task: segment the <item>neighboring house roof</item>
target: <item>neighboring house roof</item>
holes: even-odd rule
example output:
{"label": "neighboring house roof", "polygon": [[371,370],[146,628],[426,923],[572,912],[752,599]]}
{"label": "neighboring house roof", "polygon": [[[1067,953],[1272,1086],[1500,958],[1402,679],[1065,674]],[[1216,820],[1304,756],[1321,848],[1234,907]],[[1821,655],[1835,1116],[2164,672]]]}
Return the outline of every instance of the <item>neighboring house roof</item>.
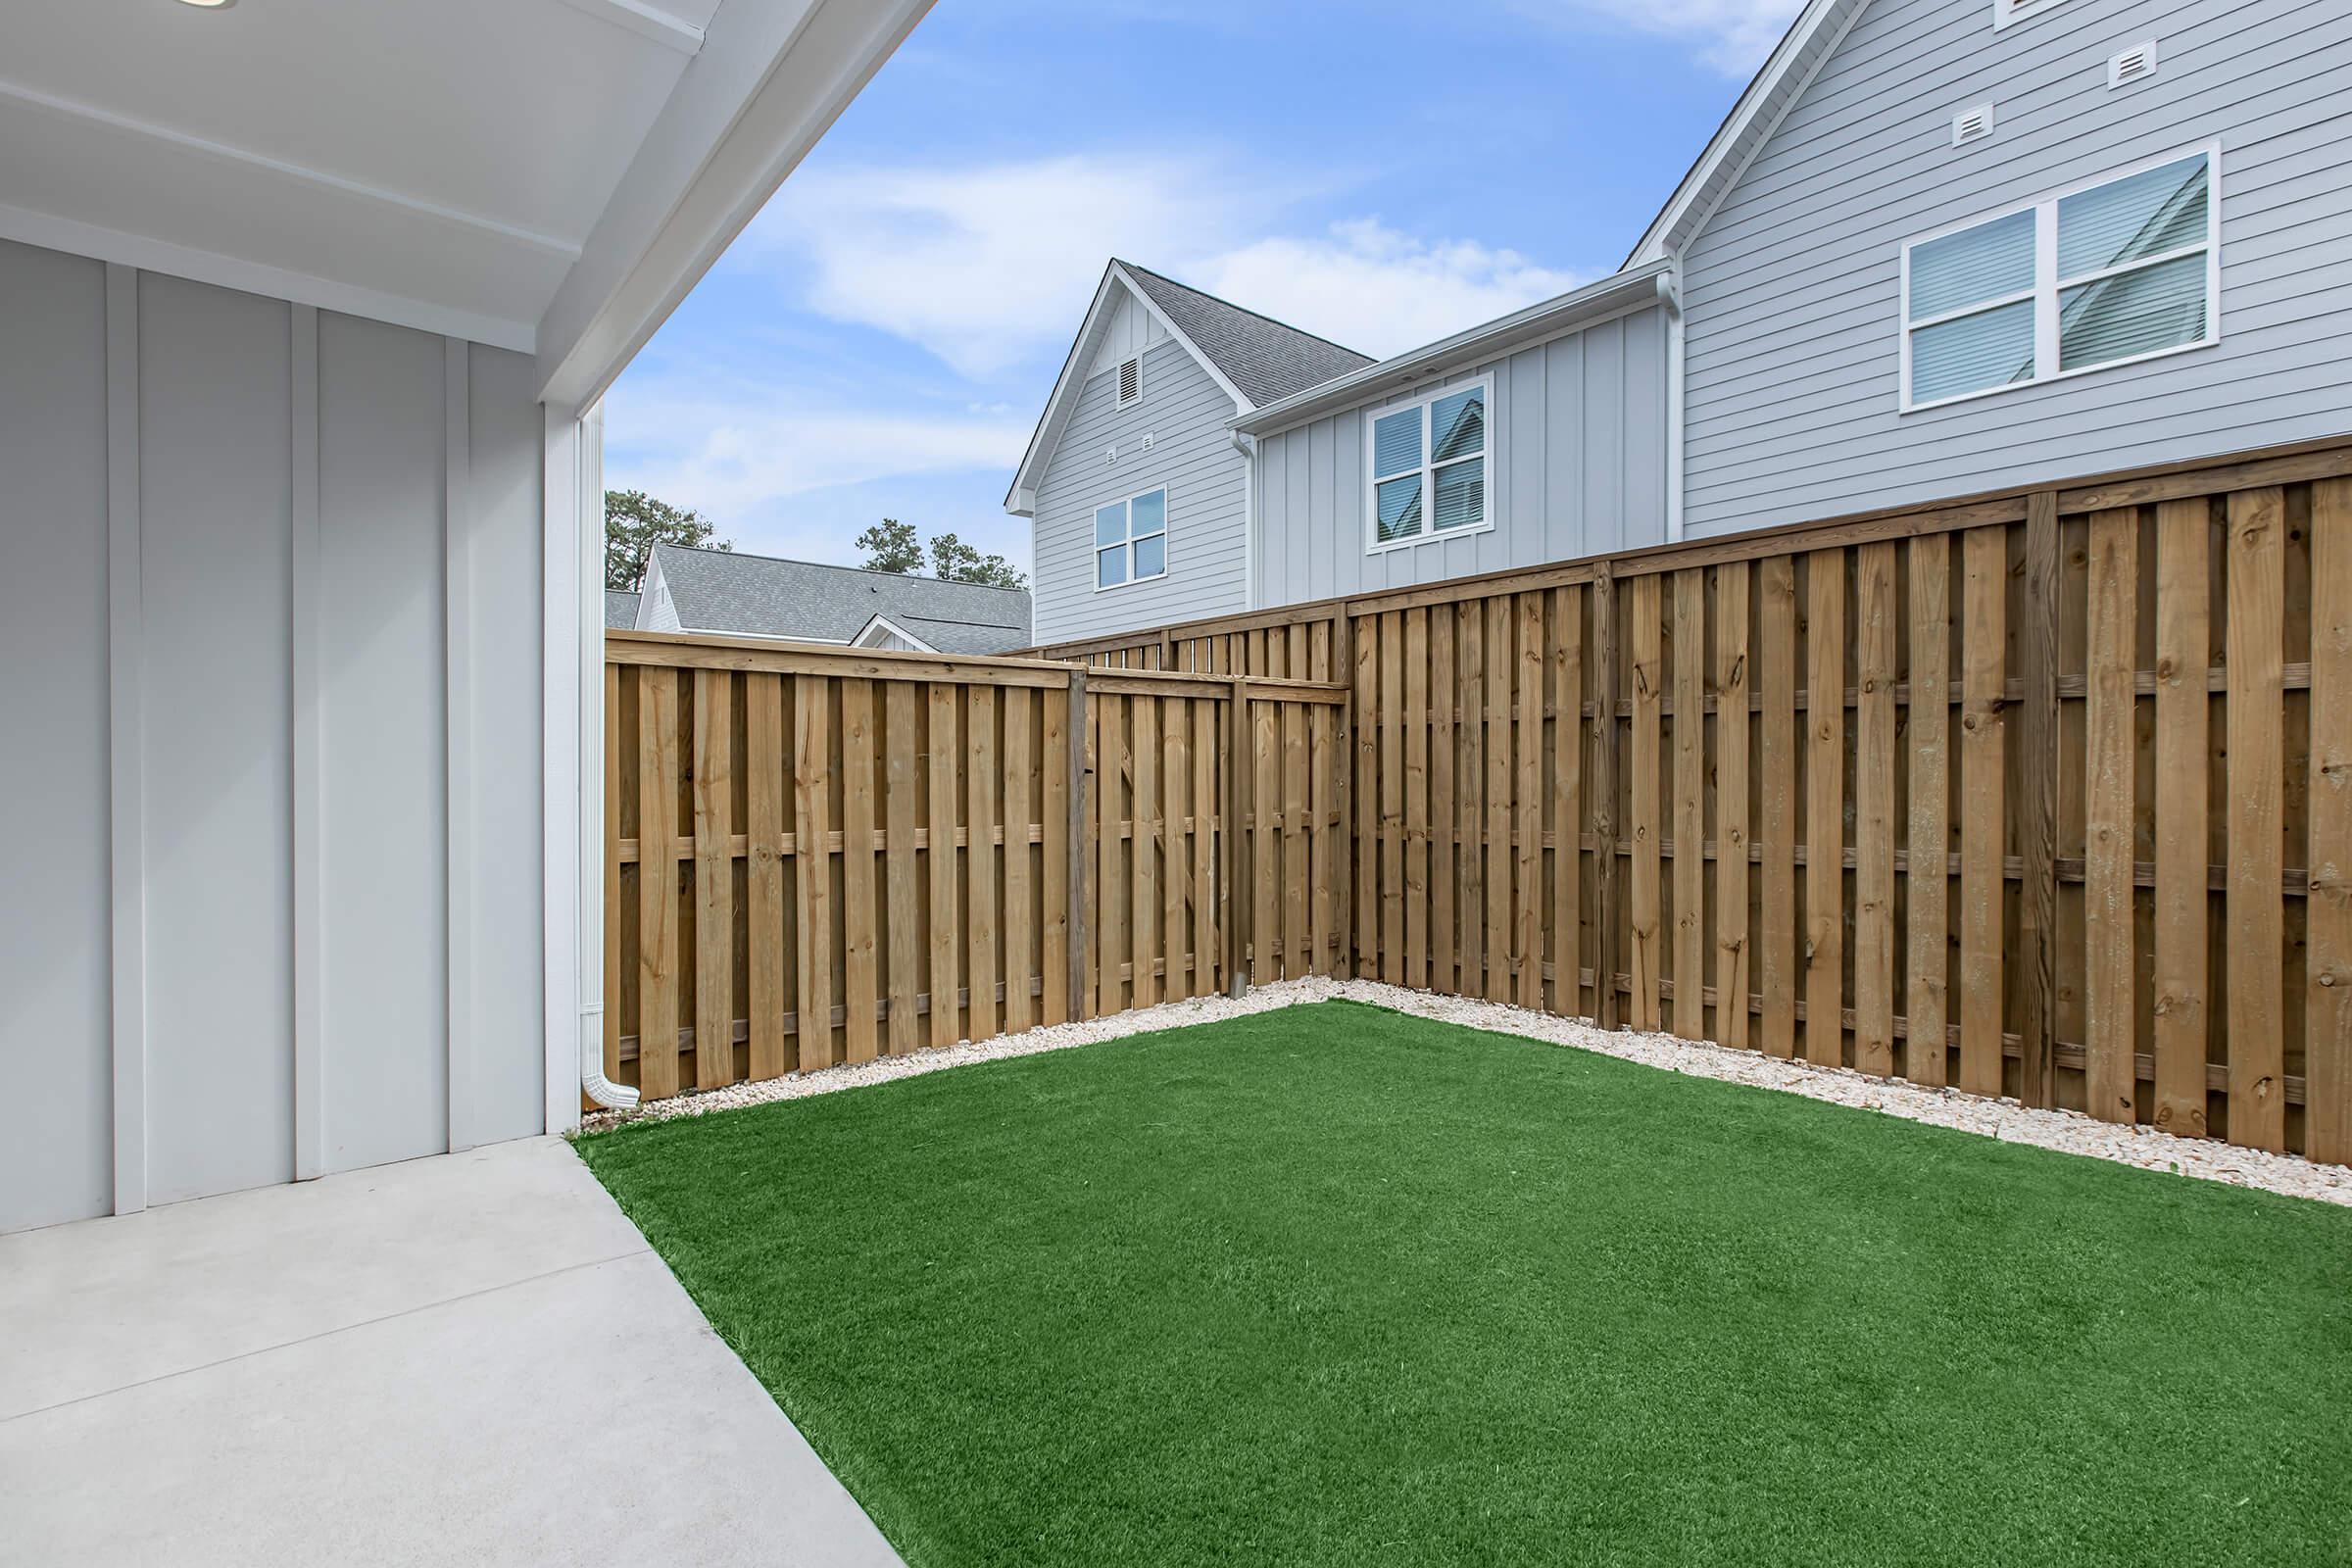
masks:
{"label": "neighboring house roof", "polygon": [[638,591],[605,590],[605,625],[607,629],[632,629],[636,623],[641,596]]}
{"label": "neighboring house roof", "polygon": [[855,639],[878,612],[939,653],[981,654],[1025,647],[1031,636],[1030,595],[1025,591],[737,553],[656,544],[653,557],[682,628],[689,630],[843,643]]}
{"label": "neighboring house roof", "polygon": [[1628,257],[1627,268],[1680,252],[1699,230],[1863,10],[1868,0],[1809,0]]}
{"label": "neighboring house roof", "polygon": [[1128,262],[1114,263],[1128,273],[1177,331],[1254,406],[1262,406],[1376,362],[1367,356],[1182,284]]}
{"label": "neighboring house roof", "polygon": [[1370,358],[1114,258],[1108,263],[1006,495],[1004,509],[1017,515],[1033,514],[1036,485],[1074,410],[1090,366],[1124,290],[1142,303],[1232,400],[1236,415],[1374,363]]}

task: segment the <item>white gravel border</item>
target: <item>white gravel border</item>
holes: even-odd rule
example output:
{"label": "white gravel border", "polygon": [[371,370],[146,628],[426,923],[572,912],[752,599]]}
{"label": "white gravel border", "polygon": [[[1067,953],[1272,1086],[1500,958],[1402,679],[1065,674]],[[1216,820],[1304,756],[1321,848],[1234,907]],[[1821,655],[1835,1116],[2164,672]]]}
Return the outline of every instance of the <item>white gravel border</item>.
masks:
{"label": "white gravel border", "polygon": [[2027,1108],[2011,1099],[1992,1100],[1654,1034],[1603,1031],[1587,1022],[1492,1003],[1413,991],[1367,980],[1303,979],[1251,989],[1239,999],[1196,999],[1006,1036],[675,1098],[632,1110],[586,1117],[582,1131],[597,1131],[633,1120],[662,1120],[845,1090],[979,1062],[1020,1056],[1343,998],[1425,1018],[1579,1049],[1678,1072],[1782,1092],[2021,1144],[2352,1207],[2352,1168],[2094,1120],[2081,1112]]}

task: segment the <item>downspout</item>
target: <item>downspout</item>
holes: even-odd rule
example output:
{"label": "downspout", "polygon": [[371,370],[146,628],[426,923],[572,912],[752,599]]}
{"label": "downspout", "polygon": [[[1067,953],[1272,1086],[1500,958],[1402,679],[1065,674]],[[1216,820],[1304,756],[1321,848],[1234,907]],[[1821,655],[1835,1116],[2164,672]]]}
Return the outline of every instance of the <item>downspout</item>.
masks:
{"label": "downspout", "polygon": [[1657,275],[1656,282],[1658,297],[1665,310],[1668,353],[1665,473],[1665,538],[1670,544],[1684,539],[1684,473],[1685,326],[1678,285],[1680,256],[1673,256],[1674,270]]}
{"label": "downspout", "polygon": [[605,749],[603,572],[604,547],[602,448],[603,417],[601,402],[580,419],[580,678],[578,796],[579,905],[577,972],[579,980],[578,1041],[580,1089],[593,1103],[608,1110],[637,1106],[638,1091],[609,1080],[604,1071],[604,925],[614,913],[603,907],[605,822]]}
{"label": "downspout", "polygon": [[1258,454],[1256,437],[1235,430],[1230,435],[1231,445],[1244,461],[1245,541],[1244,611],[1257,609],[1256,577],[1258,545],[1256,519],[1256,497],[1257,473],[1254,461]]}

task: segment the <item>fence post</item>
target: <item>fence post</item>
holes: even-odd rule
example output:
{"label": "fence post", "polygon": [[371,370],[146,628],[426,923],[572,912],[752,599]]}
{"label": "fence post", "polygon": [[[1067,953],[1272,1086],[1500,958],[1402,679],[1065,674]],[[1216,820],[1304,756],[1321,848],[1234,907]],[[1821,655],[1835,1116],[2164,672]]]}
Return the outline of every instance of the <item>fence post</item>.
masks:
{"label": "fence post", "polygon": [[1224,919],[1227,995],[1238,998],[1248,990],[1246,923],[1251,901],[1243,894],[1243,873],[1247,860],[1243,851],[1244,785],[1250,772],[1243,763],[1248,701],[1246,681],[1238,676],[1230,681],[1226,734],[1227,788],[1223,838],[1224,869],[1220,890],[1220,907]]}
{"label": "fence post", "polygon": [[1615,982],[1622,941],[1619,923],[1624,902],[1617,843],[1616,808],[1618,769],[1617,714],[1620,687],[1617,656],[1616,598],[1612,564],[1605,559],[1596,564],[1592,583],[1592,654],[1598,676],[1591,790],[1596,845],[1595,908],[1595,1023],[1605,1031],[1621,1027],[1621,1008]]}
{"label": "fence post", "polygon": [[1089,1017],[1084,980],[1092,943],[1084,826],[1088,820],[1086,725],[1087,704],[1085,665],[1077,664],[1071,667],[1068,683],[1068,715],[1065,723],[1068,759],[1067,810],[1067,972],[1069,1015],[1073,1020]]}
{"label": "fence post", "polygon": [[2054,1017],[2054,960],[2056,887],[2056,838],[2059,737],[2056,668],[2058,625],[2058,516],[2055,491],[2037,491],[2028,498],[2019,651],[2023,690],[2020,729],[2020,805],[2018,826],[2023,872],[2018,954],[2023,990],[2020,1029],[2022,1052],[2020,1094],[2027,1106],[2055,1104]]}
{"label": "fence post", "polygon": [[1354,816],[1352,793],[1354,711],[1352,676],[1351,619],[1344,603],[1333,618],[1330,679],[1348,684],[1338,710],[1339,717],[1331,766],[1336,767],[1338,819],[1333,863],[1336,953],[1332,961],[1335,978],[1354,977],[1353,913],[1350,876],[1354,854]]}

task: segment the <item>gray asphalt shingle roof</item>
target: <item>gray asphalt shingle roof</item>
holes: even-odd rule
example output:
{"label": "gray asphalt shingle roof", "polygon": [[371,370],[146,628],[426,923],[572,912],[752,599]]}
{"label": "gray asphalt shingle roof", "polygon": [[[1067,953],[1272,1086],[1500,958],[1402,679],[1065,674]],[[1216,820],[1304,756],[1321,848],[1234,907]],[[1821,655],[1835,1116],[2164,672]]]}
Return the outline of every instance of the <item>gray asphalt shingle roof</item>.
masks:
{"label": "gray asphalt shingle roof", "polygon": [[605,625],[607,629],[629,629],[635,626],[641,595],[636,591],[609,590],[605,590]]}
{"label": "gray asphalt shingle roof", "polygon": [[942,653],[982,654],[1023,648],[1031,641],[1031,601],[1026,591],[657,543],[653,548],[681,625],[692,630],[829,641],[854,639],[877,612]]}
{"label": "gray asphalt shingle roof", "polygon": [[1181,284],[1123,260],[1121,266],[1176,326],[1253,405],[1260,406],[1376,363],[1372,358]]}

